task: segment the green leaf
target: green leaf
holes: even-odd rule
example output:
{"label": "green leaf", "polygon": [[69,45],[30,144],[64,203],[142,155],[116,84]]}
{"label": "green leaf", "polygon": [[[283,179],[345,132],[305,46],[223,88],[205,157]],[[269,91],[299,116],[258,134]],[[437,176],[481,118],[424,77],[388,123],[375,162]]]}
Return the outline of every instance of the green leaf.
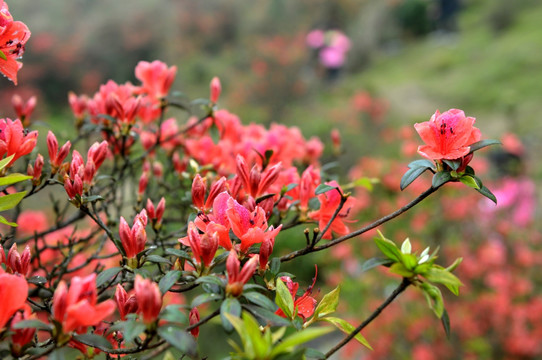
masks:
{"label": "green leaf", "polygon": [[53,328],[52,325],[45,323],[39,320],[33,319],[29,319],[31,320],[22,320],[18,322],[11,327],[14,329],[19,329],[34,328],[38,330],[48,331],[52,331]]}
{"label": "green leaf", "polygon": [[450,320],[447,312],[444,308],[441,318],[441,322],[443,326],[445,332],[448,339],[450,339]]}
{"label": "green leaf", "polygon": [[443,159],[442,161],[447,165],[454,171],[457,171],[461,164],[461,160],[449,160]]}
{"label": "green leaf", "polygon": [[160,320],[165,320],[171,323],[183,324],[184,325],[188,324],[188,318],[186,314],[182,311],[181,310],[180,305],[174,304],[173,305],[169,305],[163,309],[160,315]]}
{"label": "green leaf", "polygon": [[408,237],[403,242],[401,248],[401,252],[404,254],[411,254],[412,251],[412,247]]}
{"label": "green leaf", "polygon": [[0,177],[0,186],[4,186],[9,185],[33,178],[32,177],[32,176],[25,175],[18,173],[13,173],[3,177]]}
{"label": "green leaf", "polygon": [[401,262],[405,267],[407,269],[410,271],[415,269],[417,267],[418,263],[418,261],[415,255],[411,254],[403,254],[401,260]]}
{"label": "green leaf", "polygon": [[213,275],[208,275],[210,276],[204,276],[197,279],[196,279],[195,283],[198,284],[206,283],[216,285],[220,287],[224,287],[225,283],[225,280]]}
{"label": "green leaf", "polygon": [[449,272],[453,272],[461,263],[463,259],[464,258],[460,258],[462,257],[458,258],[449,266],[445,269]]}
{"label": "green leaf", "polygon": [[104,200],[104,198],[100,195],[92,195],[88,196],[83,196],[82,199],[83,203],[94,202],[98,201],[99,200]]}
{"label": "green leaf", "polygon": [[2,216],[0,214],[0,223],[10,226],[15,227],[19,226],[18,225],[18,224],[14,222],[11,222],[6,219]]}
{"label": "green leaf", "polygon": [[480,189],[476,189],[478,192],[492,201],[496,204],[497,204],[497,199],[493,193],[485,186],[481,186],[483,187]]}
{"label": "green leaf", "polygon": [[449,290],[457,296],[459,287],[462,286],[461,281],[454,275],[447,270],[435,267],[429,268],[429,270],[422,274],[428,281],[445,285]]}
{"label": "green leaf", "polygon": [[374,258],[369,259],[362,264],[361,268],[361,272],[365,272],[373,268],[377,267],[381,265],[388,266],[392,264],[393,262],[394,261],[388,258],[376,257]]}
{"label": "green leaf", "polygon": [[363,177],[358,179],[353,182],[354,186],[364,187],[366,189],[371,192],[373,191],[373,184],[378,183],[378,179],[365,177]]}
{"label": "green leaf", "polygon": [[0,52],[0,58],[4,60],[7,60],[7,58],[5,54],[1,49]]}
{"label": "green leaf", "polygon": [[146,258],[146,260],[154,263],[163,263],[171,265],[173,265],[169,260],[161,256],[157,255],[148,255]]}
{"label": "green leaf", "polygon": [[407,187],[415,180],[427,170],[431,168],[432,167],[425,167],[421,166],[423,167],[417,167],[411,168],[402,176],[400,184],[400,189],[403,190]]}
{"label": "green leaf", "polygon": [[420,159],[418,160],[412,161],[412,162],[408,164],[408,167],[412,169],[421,167],[428,168],[435,170],[435,166],[434,162],[431,161],[426,159]]}
{"label": "green leaf", "polygon": [[314,315],[315,318],[321,318],[336,311],[339,301],[340,290],[340,286],[337,286],[336,288],[324,296],[316,308]]}
{"label": "green leaf", "polygon": [[290,319],[292,319],[294,314],[294,302],[291,293],[279,277],[276,282],[276,294],[275,301],[277,305],[281,308],[285,315]]}
{"label": "green leaf", "polygon": [[23,199],[26,194],[26,191],[22,191],[17,193],[6,195],[0,197],[0,211],[3,211],[8,210],[13,208]]}
{"label": "green leaf", "polygon": [[73,338],[78,341],[88,346],[99,348],[111,349],[112,347],[111,343],[102,336],[100,336],[96,334],[88,333],[89,334],[74,335]]}
{"label": "green leaf", "polygon": [[378,232],[380,237],[375,238],[374,240],[377,246],[384,255],[388,258],[396,262],[401,262],[402,254],[395,244],[390,240],[385,238],[379,230]]}
{"label": "green leaf", "polygon": [[305,356],[310,359],[323,360],[325,359],[325,354],[318,350],[313,348],[307,348],[305,352]]}
{"label": "green leaf", "polygon": [[[262,335],[259,325],[255,319],[249,314],[245,312],[242,316],[243,322],[246,338],[245,348],[249,354],[253,353],[255,355],[250,358],[259,359],[264,359],[267,355],[272,344],[271,339],[268,335],[266,340]],[[232,318],[228,315],[228,319]]]}
{"label": "green leaf", "polygon": [[381,265],[388,266],[392,265],[393,264],[393,260],[387,258],[377,257],[373,257],[375,258],[371,258],[363,263],[363,265],[361,265],[361,272],[364,272]]}
{"label": "green leaf", "polygon": [[275,311],[271,311],[265,308],[253,305],[245,304],[244,303],[243,308],[245,309],[260,320],[264,324],[274,326],[292,326],[291,322],[287,319],[275,314]]}
{"label": "green leaf", "polygon": [[121,267],[112,267],[114,268],[110,268],[103,271],[99,274],[98,275],[96,279],[96,287],[100,287],[110,280],[112,278],[116,276],[122,269]]}
{"label": "green leaf", "polygon": [[437,188],[441,186],[452,179],[451,173],[447,172],[438,172],[433,176],[432,181],[432,186],[433,188]]}
{"label": "green leaf", "polygon": [[478,177],[469,175],[463,175],[459,180],[464,184],[470,187],[478,190],[481,189],[483,185],[481,181]]}
{"label": "green leaf", "polygon": [[[307,342],[331,332],[334,329],[330,327],[326,327],[324,328],[320,327],[318,328],[308,328],[301,331],[293,334],[282,340],[278,345],[274,347],[271,353],[270,358],[272,358],[277,355],[283,353],[291,351],[295,346],[300,345]],[[324,319],[327,320],[327,318]]]}
{"label": "green leaf", "polygon": [[332,186],[325,184],[319,184],[315,190],[315,195],[323,194],[324,193],[330,191],[334,189],[337,189],[337,187]]}
{"label": "green leaf", "polygon": [[281,263],[280,258],[276,257],[275,257],[271,259],[269,263],[270,263],[270,270],[271,274],[275,275],[280,271],[280,267]]}
{"label": "green leaf", "polygon": [[[334,317],[327,317],[322,319],[331,323],[344,333],[348,335],[350,335],[355,329],[355,327],[346,321],[342,319]],[[354,338],[361,344],[371,350],[373,350],[371,346],[367,340],[358,332]]]}
{"label": "green leaf", "polygon": [[204,293],[206,294],[201,294],[195,297],[192,301],[191,306],[192,308],[211,301],[214,301],[222,299],[222,296],[217,294],[211,293]]}
{"label": "green leaf", "polygon": [[247,300],[248,301],[261,307],[273,312],[275,312],[277,308],[277,306],[274,302],[264,295],[257,292],[246,292],[242,294]]}
{"label": "green leaf", "polygon": [[181,271],[177,270],[167,272],[160,280],[159,283],[159,288],[161,293],[164,294],[178,281],[181,276]]}
{"label": "green leaf", "polygon": [[439,319],[442,317],[444,309],[443,299],[440,291],[437,287],[426,282],[424,282],[419,286],[423,292],[426,298],[428,305]]}
{"label": "green leaf", "polygon": [[158,334],[171,345],[182,352],[184,354],[186,354],[191,357],[195,357],[197,354],[197,343],[193,336],[187,332],[178,328],[170,326],[167,326],[158,328]]}
{"label": "green leaf", "polygon": [[482,148],[492,145],[502,144],[501,143],[499,140],[489,139],[485,139],[487,140],[482,140],[470,145],[470,149],[469,154],[479,150]]}
{"label": "green leaf", "polygon": [[1,160],[0,161],[0,170],[2,170],[8,165],[10,161],[14,158],[15,154],[13,154]]}
{"label": "green leaf", "polygon": [[410,278],[414,276],[415,275],[413,271],[409,270],[403,263],[394,263],[390,268],[390,272],[397,274],[403,277]]}
{"label": "green leaf", "polygon": [[233,330],[233,326],[226,316],[226,313],[236,317],[240,317],[241,313],[241,306],[238,300],[234,298],[226,298],[222,303],[220,309],[220,314],[222,325],[226,332],[230,332]]}
{"label": "green leaf", "polygon": [[172,255],[177,257],[186,259],[187,260],[192,261],[192,259],[190,255],[186,252],[178,249],[172,248],[167,248],[165,252],[168,255]]}
{"label": "green leaf", "polygon": [[144,332],[146,328],[145,324],[138,322],[134,320],[129,320],[124,322],[123,322],[122,326],[123,328],[122,332],[123,336],[123,340],[127,343],[132,343],[136,337],[137,337],[142,333]]}
{"label": "green leaf", "polygon": [[33,276],[27,280],[29,284],[30,283],[36,285],[42,285],[47,283],[47,279],[46,278],[42,276],[36,276],[38,275],[34,276]]}

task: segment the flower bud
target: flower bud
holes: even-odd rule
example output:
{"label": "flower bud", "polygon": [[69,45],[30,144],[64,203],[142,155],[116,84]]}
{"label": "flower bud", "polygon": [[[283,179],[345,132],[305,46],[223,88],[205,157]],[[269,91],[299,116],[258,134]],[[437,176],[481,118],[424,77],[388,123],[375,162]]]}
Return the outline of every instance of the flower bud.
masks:
{"label": "flower bud", "polygon": [[214,77],[211,82],[210,85],[210,101],[213,103],[217,103],[221,93],[221,85],[220,81],[218,77]]}
{"label": "flower bud", "polygon": [[18,251],[15,242],[10,249],[8,253],[7,260],[7,265],[14,273],[18,273],[24,276],[28,276],[30,262],[31,258],[30,249],[28,245],[20,256]]}
{"label": "flower bud", "polygon": [[156,321],[160,312],[162,305],[162,296],[157,284],[149,279],[144,279],[141,275],[137,274],[135,280],[134,286],[138,307],[137,313],[141,315],[145,324],[150,324]]}
{"label": "flower bud", "polygon": [[202,179],[200,175],[196,174],[193,181],[192,186],[192,202],[194,206],[198,209],[203,210],[204,208],[205,197],[206,189],[206,178]]}
{"label": "flower bud", "polygon": [[[193,307],[195,308],[192,308],[189,314],[189,322],[190,326],[197,324],[200,320],[200,315],[198,310],[197,307]],[[191,333],[196,339],[199,335],[199,326],[190,330]]]}
{"label": "flower bud", "polygon": [[119,284],[117,284],[115,295],[114,294],[115,298],[121,319],[122,320],[126,320],[126,315],[132,313],[136,313],[138,309],[138,303],[135,295],[133,294],[129,296],[123,287]]}

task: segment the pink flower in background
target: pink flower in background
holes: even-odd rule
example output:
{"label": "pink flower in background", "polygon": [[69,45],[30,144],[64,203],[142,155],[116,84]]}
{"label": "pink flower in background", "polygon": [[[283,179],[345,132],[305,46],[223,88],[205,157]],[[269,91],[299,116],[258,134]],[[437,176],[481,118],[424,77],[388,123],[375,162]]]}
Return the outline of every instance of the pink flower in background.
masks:
{"label": "pink flower in background", "polygon": [[309,47],[316,49],[322,47],[324,44],[324,39],[325,39],[323,31],[318,29],[317,29],[310,31],[306,38],[306,42]]}
{"label": "pink flower in background", "polygon": [[142,83],[141,89],[143,93],[145,93],[152,97],[159,99],[163,98],[167,95],[172,84],[175,79],[177,68],[176,66],[169,67],[161,61],[156,60],[150,63],[146,61],[140,61],[135,69],[135,75]]}

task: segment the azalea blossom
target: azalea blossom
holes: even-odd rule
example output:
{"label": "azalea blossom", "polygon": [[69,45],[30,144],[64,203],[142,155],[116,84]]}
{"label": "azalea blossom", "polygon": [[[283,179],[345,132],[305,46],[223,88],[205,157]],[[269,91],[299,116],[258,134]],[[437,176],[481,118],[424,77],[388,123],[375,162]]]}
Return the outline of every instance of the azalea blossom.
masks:
{"label": "azalea blossom", "polygon": [[172,84],[175,79],[177,68],[176,66],[169,67],[164,63],[158,60],[152,61],[154,62],[140,61],[135,69],[135,76],[142,82],[141,91],[146,94],[154,98],[161,99],[167,95]]}
{"label": "azalea blossom", "polygon": [[137,313],[141,315],[144,323],[149,324],[156,321],[161,310],[162,304],[162,297],[158,285],[149,279],[145,279],[138,274],[136,276],[134,286],[138,307]]}
{"label": "azalea blossom", "polygon": [[419,146],[418,151],[421,155],[431,160],[451,160],[458,159],[466,155],[470,152],[470,146],[481,139],[481,134],[479,129],[473,126],[475,122],[475,118],[471,117],[466,117],[463,111],[458,109],[451,109],[441,114],[438,109],[430,120],[422,123],[418,123],[414,125],[416,130],[426,145]]}
{"label": "azalea blossom", "polygon": [[3,273],[1,266],[0,269],[0,333],[6,324],[15,313],[18,310],[24,307],[28,294],[28,284],[23,276]]}
{"label": "azalea blossom", "polygon": [[4,75],[16,85],[17,85],[17,73],[23,65],[17,59],[21,58],[25,50],[25,45],[30,37],[31,33],[26,25],[19,21],[13,21],[13,19],[4,0],[0,0],[0,72]]}
{"label": "azalea blossom", "polygon": [[240,262],[236,252],[233,248],[230,252],[226,261],[226,270],[228,277],[228,283],[226,287],[226,294],[228,294],[237,297],[242,294],[244,286],[252,276],[258,266],[259,260],[259,256],[255,255],[248,260],[240,270]]}
{"label": "azalea blossom", "polygon": [[[322,232],[332,218],[336,210],[339,206],[341,202],[342,192],[333,189],[317,196],[320,203],[320,209],[309,213],[308,216],[313,219],[318,221],[320,230]],[[349,197],[343,205],[342,209],[332,222],[330,227],[322,237],[324,239],[332,239],[332,231],[340,235],[344,235],[351,232],[345,222],[344,218],[347,217],[354,203],[355,199]],[[326,182],[327,185],[339,188],[337,181]]]}
{"label": "azalea blossom", "polygon": [[231,197],[228,201],[228,209],[225,211],[230,222],[232,230],[237,237],[241,240],[240,250],[245,253],[251,245],[258,243],[261,243],[270,238],[274,239],[280,231],[282,227],[282,223],[276,229],[272,226],[268,226],[264,209],[258,206],[251,212],[245,207],[241,205],[234,199]]}
{"label": "azalea blossom", "polygon": [[4,157],[4,155],[9,156],[14,155],[13,159],[9,162],[9,167],[19,158],[30,153],[36,145],[38,135],[37,131],[28,132],[23,126],[19,119],[14,120],[8,119],[0,119],[0,158]]}
{"label": "azalea blossom", "polygon": [[52,305],[52,309],[53,319],[60,323],[64,333],[69,333],[73,331],[80,333],[86,332],[86,327],[97,325],[111,315],[115,309],[115,304],[113,300],[107,300],[98,304],[98,300],[96,284],[96,274],[94,273],[85,277],[74,277],[71,282],[69,289],[65,282],[61,281],[58,285],[53,296]]}

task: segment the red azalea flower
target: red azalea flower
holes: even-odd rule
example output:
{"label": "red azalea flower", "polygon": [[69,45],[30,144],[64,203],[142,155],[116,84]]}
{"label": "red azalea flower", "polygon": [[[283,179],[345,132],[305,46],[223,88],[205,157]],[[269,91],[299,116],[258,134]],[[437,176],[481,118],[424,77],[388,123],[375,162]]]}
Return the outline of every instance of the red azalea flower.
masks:
{"label": "red azalea flower", "polygon": [[413,125],[421,138],[427,144],[418,147],[418,152],[423,156],[431,160],[439,160],[443,159],[450,160],[458,159],[468,154],[470,150],[470,145],[480,140],[481,136],[480,130],[472,125],[476,122],[474,117],[466,117],[463,111],[458,109],[451,109],[441,114],[438,109],[429,121]]}
{"label": "red azalea flower", "polygon": [[134,287],[138,306],[137,312],[141,315],[144,323],[149,324],[157,320],[159,314],[162,306],[162,297],[158,285],[149,279],[145,279],[138,274],[135,279]]}
{"label": "red azalea flower", "polygon": [[10,14],[6,3],[2,0],[0,0],[0,72],[17,85],[17,72],[22,66],[22,64],[16,60],[22,57],[25,49],[25,45],[29,38],[31,33],[26,25],[19,21],[13,21],[11,14]]}
{"label": "red azalea flower", "polygon": [[[322,232],[333,216],[341,201],[341,194],[336,190],[331,190],[318,196],[320,203],[320,209],[309,213],[309,217],[318,221],[320,230]],[[350,230],[343,219],[348,216],[349,212],[353,205],[354,199],[349,196],[338,215],[333,221],[327,232],[323,235],[323,239],[332,239],[332,232],[342,235],[349,233]],[[340,187],[336,181],[332,181],[325,184],[334,187]]]}
{"label": "red azalea flower", "polygon": [[105,319],[115,311],[115,304],[113,300],[107,300],[101,303],[97,303],[98,299],[96,285],[96,273],[90,275],[82,278],[77,276],[72,279],[69,290],[65,282],[61,281],[58,285],[53,297],[52,308],[53,318],[61,324],[64,333],[68,333],[75,330],[79,333],[85,332],[88,326],[95,326]]}
{"label": "red azalea flower", "polygon": [[34,131],[29,132],[23,128],[22,122],[18,119],[14,120],[8,119],[0,119],[0,157],[15,155],[13,159],[9,162],[9,167],[19,158],[30,153],[34,148],[37,142],[38,132]]}
{"label": "red azalea flower", "polygon": [[0,332],[15,312],[24,306],[27,298],[28,290],[28,285],[24,277],[18,275],[6,274],[0,267]]}

